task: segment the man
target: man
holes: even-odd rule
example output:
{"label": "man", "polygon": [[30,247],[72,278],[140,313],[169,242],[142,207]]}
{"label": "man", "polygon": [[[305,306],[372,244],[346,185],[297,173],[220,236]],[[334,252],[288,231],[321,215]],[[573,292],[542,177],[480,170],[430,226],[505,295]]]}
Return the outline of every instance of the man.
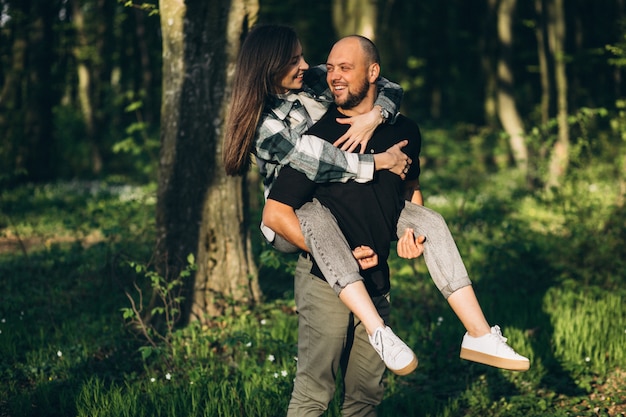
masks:
{"label": "man", "polygon": [[[369,183],[330,183],[316,185],[294,170],[284,167],[273,186],[264,211],[273,211],[273,216],[264,217],[264,223],[291,242],[302,243],[301,229],[293,211],[312,197],[317,198],[334,216],[352,248],[364,245],[373,249],[378,258],[378,265],[363,271],[364,282],[381,317],[388,322],[390,308],[388,298],[390,286],[387,260],[391,241],[396,238],[396,224],[404,203],[402,196],[407,190],[411,201],[421,204],[422,200],[418,179],[421,138],[416,124],[400,115],[395,124],[379,127],[368,144],[367,152],[376,152],[387,148],[402,139],[408,139],[409,143],[403,150],[414,162],[406,176],[406,181],[392,173],[383,170]],[[340,367],[344,381],[343,416],[374,416],[383,395],[382,377],[386,367],[371,344],[364,328],[323,279],[317,267],[307,255],[299,257],[295,280],[295,295],[299,316],[298,369],[287,416],[319,416],[325,411],[334,394],[336,373]],[[376,81],[380,72],[379,58],[375,46],[366,38],[351,36],[338,41],[329,54],[327,65],[327,81],[333,92],[336,105],[308,132],[332,142],[345,132],[346,126],[336,122],[336,118],[354,116],[371,110],[376,98]]]}

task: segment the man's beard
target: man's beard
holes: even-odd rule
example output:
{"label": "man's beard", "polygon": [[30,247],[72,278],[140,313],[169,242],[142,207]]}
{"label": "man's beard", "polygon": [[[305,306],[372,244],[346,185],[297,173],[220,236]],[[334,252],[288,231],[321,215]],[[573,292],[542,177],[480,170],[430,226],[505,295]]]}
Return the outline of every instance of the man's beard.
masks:
{"label": "man's beard", "polygon": [[367,79],[364,79],[362,84],[360,88],[355,91],[355,93],[350,93],[349,91],[347,98],[343,102],[339,102],[335,100],[337,107],[348,110],[353,108],[360,104],[362,100],[366,97],[369,89],[369,83]]}

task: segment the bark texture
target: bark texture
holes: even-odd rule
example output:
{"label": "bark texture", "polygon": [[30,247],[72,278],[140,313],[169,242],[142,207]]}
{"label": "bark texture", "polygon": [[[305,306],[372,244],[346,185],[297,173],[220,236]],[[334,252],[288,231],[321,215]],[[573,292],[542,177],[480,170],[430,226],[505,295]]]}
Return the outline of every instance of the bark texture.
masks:
{"label": "bark texture", "polygon": [[509,141],[511,150],[516,166],[524,172],[527,172],[528,166],[528,152],[524,137],[524,128],[522,120],[517,107],[514,95],[514,79],[511,59],[513,44],[513,34],[512,27],[513,17],[516,5],[516,0],[501,0],[498,11],[498,36],[500,47],[500,54],[497,67],[498,81],[498,115],[501,123],[504,129],[509,136]]}
{"label": "bark texture", "polygon": [[226,308],[241,303],[252,303],[261,298],[256,271],[251,255],[246,217],[242,178],[227,178],[221,165],[222,126],[227,106],[234,63],[242,37],[256,18],[259,3],[255,0],[160,0],[160,7],[163,38],[163,90],[161,146],[157,212],[157,253],[161,272],[172,278],[176,277],[184,266],[188,254],[195,253],[198,269],[193,280],[186,283],[184,295],[183,322],[191,319],[205,322],[225,312]]}

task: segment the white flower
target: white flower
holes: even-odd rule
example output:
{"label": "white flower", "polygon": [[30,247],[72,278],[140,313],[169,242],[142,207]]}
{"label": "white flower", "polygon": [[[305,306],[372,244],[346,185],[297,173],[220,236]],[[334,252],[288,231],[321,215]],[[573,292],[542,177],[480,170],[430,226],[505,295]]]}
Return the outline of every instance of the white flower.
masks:
{"label": "white flower", "polygon": [[63,355],[61,351],[59,351],[61,350],[57,351],[57,355],[59,358],[63,356],[61,355]]}
{"label": "white flower", "polygon": [[274,378],[278,378],[278,373],[276,372],[272,375],[274,375]]}
{"label": "white flower", "polygon": [[3,317],[0,321],[2,322],[0,323],[6,323],[6,319],[4,318]]}
{"label": "white flower", "polygon": [[590,360],[590,357],[586,357],[585,360],[586,362],[590,362],[591,358]]}
{"label": "white flower", "polygon": [[251,347],[252,345],[251,341],[250,343],[249,341],[247,344],[246,342],[246,347]]}
{"label": "white flower", "polygon": [[438,326],[441,325],[444,320],[443,317],[439,316],[437,320],[437,324]]}
{"label": "white flower", "polygon": [[282,376],[285,377],[289,374],[288,373],[286,370],[282,370],[281,373]]}
{"label": "white flower", "polygon": [[274,355],[270,354],[268,357],[268,359],[270,362],[274,362],[275,360],[275,359]]}
{"label": "white flower", "polygon": [[268,322],[264,319],[262,319],[260,322],[261,325],[264,325]]}
{"label": "white flower", "polygon": [[155,382],[157,380],[153,377],[151,378],[150,379],[151,382]]}
{"label": "white flower", "polygon": [[171,375],[168,371],[165,376],[167,380],[171,380]]}

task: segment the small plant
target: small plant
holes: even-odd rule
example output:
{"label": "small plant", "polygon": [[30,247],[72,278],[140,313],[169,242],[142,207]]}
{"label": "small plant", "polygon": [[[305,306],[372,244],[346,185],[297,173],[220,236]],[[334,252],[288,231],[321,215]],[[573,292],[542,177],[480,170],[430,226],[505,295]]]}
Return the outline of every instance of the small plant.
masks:
{"label": "small plant", "polygon": [[[159,351],[164,344],[168,351],[173,350],[172,339],[176,326],[181,316],[181,307],[184,297],[180,295],[184,280],[190,276],[197,268],[194,255],[190,253],[187,258],[188,265],[180,272],[177,278],[169,280],[148,268],[148,266],[134,262],[129,262],[130,267],[134,269],[137,274],[142,274],[151,281],[152,293],[152,305],[148,314],[144,314],[144,302],[143,291],[135,281],[134,285],[139,297],[138,303],[127,291],[126,295],[132,305],[121,309],[124,319],[143,336],[149,345],[140,348],[143,360],[147,359],[151,354]],[[156,322],[160,322],[161,326],[157,327]]]}

